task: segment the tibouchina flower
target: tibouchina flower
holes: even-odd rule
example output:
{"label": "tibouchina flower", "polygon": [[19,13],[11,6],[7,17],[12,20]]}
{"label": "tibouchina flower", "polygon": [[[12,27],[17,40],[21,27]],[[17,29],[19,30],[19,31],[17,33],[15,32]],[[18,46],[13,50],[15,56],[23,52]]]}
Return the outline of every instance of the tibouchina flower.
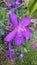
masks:
{"label": "tibouchina flower", "polygon": [[14,40],[16,46],[21,46],[19,45],[23,44],[24,40],[25,37],[27,41],[28,39],[29,41],[32,30],[31,29],[27,27],[30,23],[31,19],[28,17],[26,17],[22,18],[22,19],[18,25],[18,21],[17,18],[14,12],[11,12],[9,15],[9,17],[10,21],[14,28],[15,29],[8,34],[7,35],[4,39],[4,41],[8,42],[12,42],[10,41]]}

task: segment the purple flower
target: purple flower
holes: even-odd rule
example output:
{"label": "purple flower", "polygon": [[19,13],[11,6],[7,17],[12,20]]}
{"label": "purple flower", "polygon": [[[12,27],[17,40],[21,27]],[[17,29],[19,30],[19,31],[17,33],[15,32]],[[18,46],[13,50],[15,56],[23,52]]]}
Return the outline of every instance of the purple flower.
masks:
{"label": "purple flower", "polygon": [[15,8],[19,6],[22,2],[22,0],[14,0],[14,2],[12,3],[9,1],[5,1],[7,2],[7,6],[6,6],[10,11],[11,8]]}
{"label": "purple flower", "polygon": [[23,56],[23,52],[20,52],[19,57],[21,59],[22,59],[24,55]]}
{"label": "purple flower", "polygon": [[22,2],[22,0],[14,0],[14,3],[12,3],[11,7],[14,8],[18,7]]}
{"label": "purple flower", "polygon": [[34,42],[32,45],[33,50],[34,49],[36,49],[37,48],[37,44],[36,46]]}
{"label": "purple flower", "polygon": [[11,12],[9,15],[10,22],[11,22],[14,28],[14,30],[8,34],[7,35],[4,39],[4,41],[9,42],[11,42],[13,39],[16,45],[16,46],[20,46],[22,43],[23,45],[24,39],[25,36],[26,40],[29,40],[30,36],[30,35],[32,31],[31,29],[27,27],[30,23],[31,19],[29,17],[25,17],[21,20],[19,24],[18,23],[17,18],[14,12]]}

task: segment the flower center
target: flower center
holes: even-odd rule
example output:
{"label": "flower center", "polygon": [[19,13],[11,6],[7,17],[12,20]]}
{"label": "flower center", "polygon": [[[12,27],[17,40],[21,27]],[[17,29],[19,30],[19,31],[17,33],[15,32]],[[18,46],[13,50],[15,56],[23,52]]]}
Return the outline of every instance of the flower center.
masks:
{"label": "flower center", "polygon": [[18,26],[18,32],[22,31],[21,30],[20,26],[19,28]]}
{"label": "flower center", "polygon": [[18,27],[18,32],[21,32],[26,31],[25,27]]}

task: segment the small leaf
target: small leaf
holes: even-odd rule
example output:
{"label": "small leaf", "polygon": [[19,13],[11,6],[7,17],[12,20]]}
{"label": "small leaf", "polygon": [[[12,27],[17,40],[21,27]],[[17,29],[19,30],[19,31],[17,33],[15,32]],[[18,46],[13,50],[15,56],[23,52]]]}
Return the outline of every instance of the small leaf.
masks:
{"label": "small leaf", "polygon": [[7,17],[7,16],[6,12],[2,10],[1,13],[2,14],[4,19],[8,18]]}
{"label": "small leaf", "polygon": [[36,2],[31,12],[31,16],[37,9],[37,4]]}
{"label": "small leaf", "polygon": [[0,36],[4,35],[5,33],[6,32],[2,29],[0,29]]}
{"label": "small leaf", "polygon": [[27,15],[31,17],[32,17],[33,12],[37,9],[37,1],[35,0],[30,0],[28,7]]}

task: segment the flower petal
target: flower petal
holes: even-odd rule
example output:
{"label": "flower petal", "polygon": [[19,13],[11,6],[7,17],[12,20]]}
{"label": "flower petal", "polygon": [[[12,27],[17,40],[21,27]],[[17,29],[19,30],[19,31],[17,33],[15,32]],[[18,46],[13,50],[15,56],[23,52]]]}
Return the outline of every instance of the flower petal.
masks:
{"label": "flower petal", "polygon": [[12,60],[12,53],[9,49],[8,51],[9,59]]}
{"label": "flower petal", "polygon": [[14,8],[18,7],[22,2],[22,0],[14,0],[14,3],[12,3],[11,7]]}
{"label": "flower petal", "polygon": [[14,0],[16,4],[16,5],[20,5],[22,2],[22,0]]}
{"label": "flower petal", "polygon": [[11,6],[12,8],[16,8],[16,4],[14,3],[12,3]]}
{"label": "flower petal", "polygon": [[4,41],[8,42],[12,41],[12,40],[14,37],[17,31],[15,30],[13,31],[8,34],[7,35],[4,39]]}
{"label": "flower petal", "polygon": [[24,37],[26,37],[26,40],[29,40],[32,30],[31,29],[26,27],[24,31],[23,32]]}
{"label": "flower petal", "polygon": [[33,49],[36,49],[37,47],[35,43],[31,43],[33,44],[31,45]]}
{"label": "flower petal", "polygon": [[8,48],[9,50],[8,51],[9,59],[12,60],[12,47],[10,41],[8,44]]}
{"label": "flower petal", "polygon": [[18,25],[22,26],[26,26],[30,24],[31,19],[29,17],[25,17],[20,21],[22,22]]}
{"label": "flower petal", "polygon": [[17,18],[14,12],[11,12],[9,15],[10,22],[12,23],[15,28],[19,25],[18,24]]}
{"label": "flower petal", "polygon": [[14,0],[15,2],[19,2],[19,3],[23,0]]}
{"label": "flower petal", "polygon": [[10,51],[12,50],[12,46],[10,42],[8,42],[8,47]]}
{"label": "flower petal", "polygon": [[19,35],[18,33],[15,38],[15,42],[16,46],[21,46],[21,45],[24,41],[24,40],[21,34]]}

